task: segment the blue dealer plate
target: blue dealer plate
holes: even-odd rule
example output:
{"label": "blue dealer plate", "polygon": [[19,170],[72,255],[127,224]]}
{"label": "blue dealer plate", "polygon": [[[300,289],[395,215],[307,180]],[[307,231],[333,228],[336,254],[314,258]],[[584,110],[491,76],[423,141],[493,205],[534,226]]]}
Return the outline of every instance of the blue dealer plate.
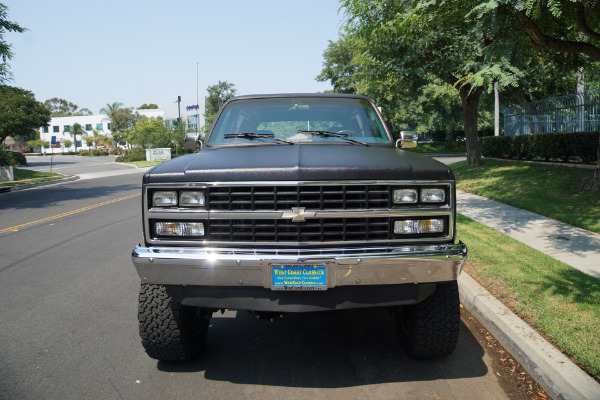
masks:
{"label": "blue dealer plate", "polygon": [[326,290],[327,286],[327,272],[325,264],[272,264],[272,274],[273,290]]}

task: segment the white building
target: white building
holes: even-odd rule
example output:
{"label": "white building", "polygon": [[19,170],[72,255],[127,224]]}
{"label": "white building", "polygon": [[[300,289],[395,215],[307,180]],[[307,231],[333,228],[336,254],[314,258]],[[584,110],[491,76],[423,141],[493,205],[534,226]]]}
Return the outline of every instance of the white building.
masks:
{"label": "white building", "polygon": [[[52,118],[48,125],[39,129],[41,141],[52,142],[54,136],[56,144],[52,150],[47,148],[42,148],[42,153],[48,153],[52,152],[57,153],[66,152],[75,150],[75,140],[71,133],[72,127],[75,123],[79,123],[85,132],[85,136],[93,136],[95,131],[104,136],[112,136],[111,120],[107,115],[97,114],[98,115],[82,116],[58,117]],[[175,102],[166,106],[156,109],[133,110],[146,118],[163,119],[168,127],[174,126],[180,114],[182,122],[186,124],[186,130],[197,130],[203,125],[204,104],[198,105],[196,99],[187,101]],[[89,150],[90,148],[82,137],[78,134],[76,146],[78,150]],[[74,143],[69,148],[65,148],[64,143],[65,139]]]}

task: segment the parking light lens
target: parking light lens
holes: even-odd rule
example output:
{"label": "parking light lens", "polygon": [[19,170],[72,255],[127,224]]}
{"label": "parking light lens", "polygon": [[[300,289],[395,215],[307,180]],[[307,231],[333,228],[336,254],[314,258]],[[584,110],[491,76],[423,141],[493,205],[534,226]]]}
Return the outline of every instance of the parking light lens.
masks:
{"label": "parking light lens", "polygon": [[416,189],[394,189],[393,194],[393,200],[395,204],[404,204],[417,203],[418,199],[418,194]]}
{"label": "parking light lens", "polygon": [[152,198],[152,203],[154,207],[168,207],[177,206],[177,191],[154,191]]}
{"label": "parking light lens", "polygon": [[155,227],[155,234],[158,236],[181,237],[200,237],[204,236],[204,227],[203,223],[193,222],[156,222]]}
{"label": "parking light lens", "polygon": [[400,220],[394,222],[394,234],[401,235],[427,234],[428,233],[444,233],[444,219],[426,219],[424,220]]}

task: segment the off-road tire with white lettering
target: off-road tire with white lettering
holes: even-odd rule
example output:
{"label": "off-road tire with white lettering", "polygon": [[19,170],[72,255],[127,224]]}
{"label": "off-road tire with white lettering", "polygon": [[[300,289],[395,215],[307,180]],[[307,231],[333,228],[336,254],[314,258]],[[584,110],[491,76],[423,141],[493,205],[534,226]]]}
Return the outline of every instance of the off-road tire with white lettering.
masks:
{"label": "off-road tire with white lettering", "polygon": [[139,304],[138,315],[140,336],[144,349],[150,357],[163,361],[175,361],[190,360],[196,358],[203,347],[206,337],[211,313],[200,308],[184,306],[169,296],[163,285],[141,284],[139,296]]}
{"label": "off-road tire with white lettering", "polygon": [[400,311],[397,316],[397,321],[401,342],[406,352],[411,356],[417,358],[436,358],[446,356],[453,352],[457,344],[460,326],[460,304],[458,286],[456,281],[437,284],[435,292],[422,302],[412,305],[400,307]]}

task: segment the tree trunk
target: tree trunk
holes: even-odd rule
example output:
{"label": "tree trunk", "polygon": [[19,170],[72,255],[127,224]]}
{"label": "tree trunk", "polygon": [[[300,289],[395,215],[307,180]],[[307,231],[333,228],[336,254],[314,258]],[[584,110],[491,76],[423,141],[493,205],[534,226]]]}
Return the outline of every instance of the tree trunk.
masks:
{"label": "tree trunk", "polygon": [[478,137],[478,105],[480,97],[484,89],[482,88],[472,89],[470,85],[464,85],[459,90],[459,92],[462,102],[463,121],[465,132],[467,151],[467,167],[479,167],[482,163],[481,158],[481,154]]}
{"label": "tree trunk", "polygon": [[451,149],[452,143],[454,139],[455,132],[455,128],[451,128],[450,132],[449,132],[447,141],[445,147],[447,150]]}

